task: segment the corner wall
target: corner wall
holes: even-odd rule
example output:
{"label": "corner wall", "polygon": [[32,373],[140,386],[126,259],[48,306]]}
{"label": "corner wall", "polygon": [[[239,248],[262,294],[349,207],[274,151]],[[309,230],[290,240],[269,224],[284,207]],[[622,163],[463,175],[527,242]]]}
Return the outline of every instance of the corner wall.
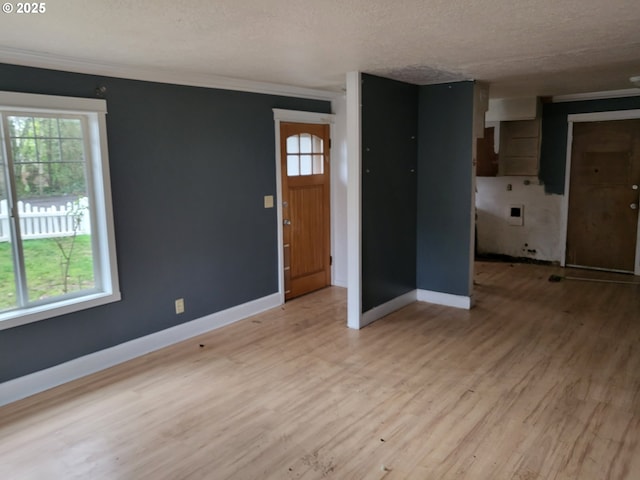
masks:
{"label": "corner wall", "polygon": [[414,290],[416,286],[416,175],[417,135],[418,123],[418,86],[364,74],[362,74],[362,235],[362,313],[366,312]]}
{"label": "corner wall", "polygon": [[418,172],[417,207],[417,289],[457,296],[468,297],[472,296],[471,287],[470,268],[473,240],[470,220],[473,189],[473,150],[474,82],[458,82],[447,84],[420,86],[419,97]]}

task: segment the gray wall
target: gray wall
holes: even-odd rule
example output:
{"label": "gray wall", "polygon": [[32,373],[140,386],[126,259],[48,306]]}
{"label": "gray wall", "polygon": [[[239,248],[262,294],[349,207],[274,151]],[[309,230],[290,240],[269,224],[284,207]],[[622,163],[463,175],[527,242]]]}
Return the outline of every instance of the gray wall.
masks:
{"label": "gray wall", "polygon": [[362,284],[362,311],[365,312],[416,288],[416,178],[418,103],[418,86],[364,74],[362,78]]}
{"label": "gray wall", "polygon": [[634,109],[640,109],[640,96],[634,97],[558,103],[548,103],[543,105],[541,152],[539,176],[545,186],[545,191],[549,193],[564,194],[568,129],[567,116],[571,114]]}
{"label": "gray wall", "polygon": [[472,185],[472,136],[474,101],[474,82],[458,82],[454,83],[419,87],[419,116],[417,226],[417,288],[463,296],[470,296],[469,285],[470,244],[472,232],[470,216]]}
{"label": "gray wall", "polygon": [[[6,330],[0,331],[0,382],[33,372],[267,295],[277,292],[277,238],[276,209],[263,209],[263,196],[276,194],[274,127],[272,107],[328,113],[331,109],[328,102],[110,78],[0,64],[0,90],[93,98],[97,85],[107,86],[107,128],[120,285],[123,299],[119,302]],[[174,299],[185,297],[186,313],[178,316],[174,313]]]}
{"label": "gray wall", "polygon": [[[474,82],[461,82],[421,87],[363,74],[362,98],[362,312],[367,311],[416,288],[463,296],[470,295],[469,265],[472,260],[470,249],[473,232],[471,226],[472,165],[472,135],[474,99]],[[417,144],[412,138],[417,133]]]}

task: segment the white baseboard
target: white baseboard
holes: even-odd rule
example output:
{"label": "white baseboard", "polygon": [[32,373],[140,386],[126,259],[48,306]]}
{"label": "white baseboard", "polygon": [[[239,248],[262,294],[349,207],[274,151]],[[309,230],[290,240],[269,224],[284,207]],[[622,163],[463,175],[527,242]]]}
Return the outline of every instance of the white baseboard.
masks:
{"label": "white baseboard", "polygon": [[347,280],[345,279],[334,279],[332,283],[333,286],[339,286],[337,287],[347,288],[348,284]]}
{"label": "white baseboard", "polygon": [[405,294],[395,298],[385,303],[365,312],[361,316],[359,328],[362,328],[377,320],[414,302],[417,300],[416,293],[416,289]]}
{"label": "white baseboard", "polygon": [[473,296],[464,296],[456,295],[433,291],[423,290],[417,290],[417,299],[418,301],[465,309],[471,309],[473,305]]}
{"label": "white baseboard", "polygon": [[0,406],[19,400],[116,365],[157,350],[243,319],[281,305],[281,296],[276,293],[179,325],[105,349],[87,355],[52,367],[5,382],[0,384]]}

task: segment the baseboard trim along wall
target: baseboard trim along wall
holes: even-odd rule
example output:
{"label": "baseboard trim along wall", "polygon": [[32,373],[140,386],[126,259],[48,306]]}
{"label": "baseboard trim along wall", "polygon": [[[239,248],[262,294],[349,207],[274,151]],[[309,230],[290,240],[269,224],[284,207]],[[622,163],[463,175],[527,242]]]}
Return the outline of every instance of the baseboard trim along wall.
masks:
{"label": "baseboard trim along wall", "polygon": [[142,337],[36,372],[0,384],[0,406],[19,400],[127,361],[232,323],[281,305],[281,294],[276,293],[176,326]]}
{"label": "baseboard trim along wall", "polygon": [[361,328],[406,306],[416,301],[416,289],[405,294],[395,298],[383,304],[373,308],[363,313],[361,318],[360,327]]}
{"label": "baseboard trim along wall", "polygon": [[416,301],[424,302],[463,309],[471,309],[473,306],[473,297],[456,295],[439,292],[418,289],[407,293],[392,300],[367,311],[362,314],[361,328],[402,308]]}
{"label": "baseboard trim along wall", "polygon": [[343,288],[347,288],[347,281],[342,279],[334,279],[332,283],[333,286],[341,287]]}
{"label": "baseboard trim along wall", "polygon": [[473,297],[456,295],[433,291],[423,290],[417,290],[417,300],[419,301],[464,309],[471,309],[473,306]]}

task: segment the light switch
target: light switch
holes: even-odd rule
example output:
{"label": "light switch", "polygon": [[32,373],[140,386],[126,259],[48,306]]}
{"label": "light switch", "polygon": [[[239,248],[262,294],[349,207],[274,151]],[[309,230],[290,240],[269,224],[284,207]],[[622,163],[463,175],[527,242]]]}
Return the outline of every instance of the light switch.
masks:
{"label": "light switch", "polygon": [[273,195],[267,195],[265,196],[264,197],[264,208],[273,208],[274,206],[274,199]]}

